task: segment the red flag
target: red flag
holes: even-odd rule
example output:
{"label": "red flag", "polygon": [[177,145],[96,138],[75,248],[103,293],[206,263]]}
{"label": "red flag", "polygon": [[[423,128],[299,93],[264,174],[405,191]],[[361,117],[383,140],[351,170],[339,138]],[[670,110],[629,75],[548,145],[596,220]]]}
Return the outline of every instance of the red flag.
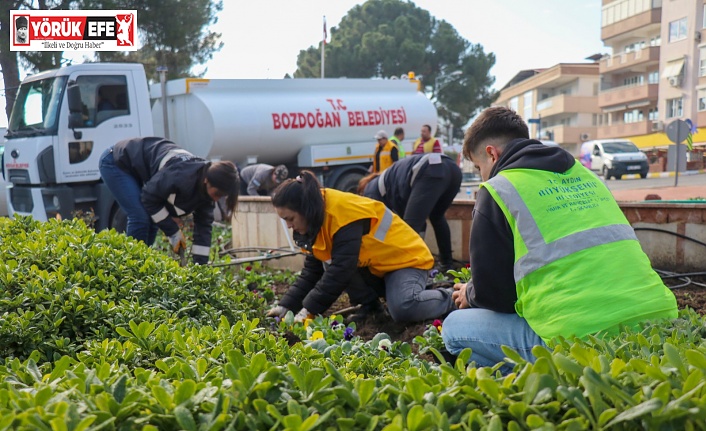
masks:
{"label": "red flag", "polygon": [[323,24],[323,44],[326,44],[327,35],[326,20],[324,15]]}

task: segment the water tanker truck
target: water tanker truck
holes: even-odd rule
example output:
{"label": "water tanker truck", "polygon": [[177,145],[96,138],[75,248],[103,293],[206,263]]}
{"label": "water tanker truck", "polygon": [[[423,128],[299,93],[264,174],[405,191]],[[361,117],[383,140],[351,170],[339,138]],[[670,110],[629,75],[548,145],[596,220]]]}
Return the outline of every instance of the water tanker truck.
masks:
{"label": "water tanker truck", "polygon": [[[39,221],[54,217],[70,218],[80,211],[93,211],[97,230],[118,226],[120,210],[100,177],[98,162],[105,149],[123,139],[141,136],[164,136],[196,155],[211,160],[231,160],[241,167],[251,163],[286,164],[292,173],[302,169],[312,169],[327,187],[352,190],[371,164],[375,143],[373,136],[382,128],[391,135],[395,127],[403,127],[411,138],[416,135],[423,124],[436,126],[437,116],[434,106],[424,94],[417,91],[416,84],[407,80],[333,79],[235,80],[181,79],[148,85],[143,65],[124,63],[86,63],[38,73],[23,80],[11,115],[6,135],[3,168],[9,187],[7,199],[9,215],[31,215]],[[411,139],[405,146],[411,148]]]}

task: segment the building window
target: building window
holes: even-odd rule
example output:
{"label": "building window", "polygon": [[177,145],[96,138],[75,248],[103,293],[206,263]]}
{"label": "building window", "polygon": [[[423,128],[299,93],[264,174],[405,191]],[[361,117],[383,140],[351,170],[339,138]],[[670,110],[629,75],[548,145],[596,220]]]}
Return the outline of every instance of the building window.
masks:
{"label": "building window", "polygon": [[624,78],[623,83],[624,86],[634,86],[643,85],[644,83],[644,77],[641,75],[635,75],[635,76]]}
{"label": "building window", "polygon": [[648,84],[657,84],[659,81],[659,71],[652,71],[654,72],[649,72],[648,77]]}
{"label": "building window", "polygon": [[699,74],[699,76],[706,76],[706,47],[701,47],[700,50]]}
{"label": "building window", "polygon": [[686,17],[669,23],[669,42],[672,42],[681,40],[686,39],[687,35],[687,18]]}
{"label": "building window", "polygon": [[682,106],[682,98],[668,99],[666,102],[666,119],[680,117],[683,115]]}
{"label": "building window", "polygon": [[526,91],[523,96],[523,118],[527,119],[532,118],[533,108],[533,91]]}
{"label": "building window", "polygon": [[650,40],[650,46],[660,46],[661,44],[661,35],[659,35],[652,37]]}
{"label": "building window", "polygon": [[516,112],[518,111],[518,98],[516,97],[514,97],[510,99],[508,108],[509,107],[512,110]]}
{"label": "building window", "polygon": [[697,107],[698,111],[706,111],[706,89],[699,89],[698,92]]}
{"label": "building window", "polygon": [[633,123],[640,122],[644,120],[644,115],[642,111],[640,110],[635,109],[628,111],[624,112],[623,117],[623,122],[626,123]]}
{"label": "building window", "polygon": [[658,108],[656,107],[651,109],[650,108],[648,115],[648,119],[653,121],[657,121],[659,119]]}
{"label": "building window", "polygon": [[704,4],[703,9],[703,11],[702,28],[706,28],[706,4]]}

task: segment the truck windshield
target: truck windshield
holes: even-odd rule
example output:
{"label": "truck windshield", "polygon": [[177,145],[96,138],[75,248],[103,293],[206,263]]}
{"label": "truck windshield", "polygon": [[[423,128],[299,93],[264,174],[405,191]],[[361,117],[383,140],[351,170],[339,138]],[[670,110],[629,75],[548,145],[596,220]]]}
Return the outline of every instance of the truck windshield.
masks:
{"label": "truck windshield", "polygon": [[605,153],[613,154],[616,153],[635,153],[640,151],[632,142],[624,141],[615,141],[613,142],[604,142],[603,146]]}
{"label": "truck windshield", "polygon": [[59,108],[68,77],[60,76],[25,83],[20,86],[8,125],[7,138],[11,138],[41,135],[56,134]]}

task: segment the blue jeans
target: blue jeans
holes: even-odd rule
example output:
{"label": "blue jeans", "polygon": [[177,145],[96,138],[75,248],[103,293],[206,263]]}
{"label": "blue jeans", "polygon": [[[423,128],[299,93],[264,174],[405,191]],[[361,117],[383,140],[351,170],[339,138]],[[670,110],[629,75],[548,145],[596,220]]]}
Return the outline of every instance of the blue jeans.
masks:
{"label": "blue jeans", "polygon": [[142,186],[137,178],[125,171],[121,169],[115,164],[112,148],[108,148],[101,156],[99,164],[99,168],[102,179],[111,192],[121,208],[127,215],[127,223],[126,234],[151,246],[155,240],[158,228],[154,223],[141,202],[141,196]]}
{"label": "blue jeans", "polygon": [[389,313],[395,322],[415,322],[442,317],[456,308],[452,298],[453,288],[437,289],[425,289],[429,271],[415,268],[405,268],[385,274],[385,298]]}
{"label": "blue jeans", "polygon": [[[457,356],[464,348],[472,348],[471,361],[475,361],[479,367],[492,367],[504,360],[505,356],[501,349],[502,344],[515,350],[523,358],[533,363],[536,359],[530,350],[536,345],[547,346],[544,342],[531,328],[525,319],[515,314],[500,313],[485,309],[475,308],[470,308],[453,311],[443,322],[442,337],[448,351]],[[512,371],[512,365],[504,365],[500,371],[506,374]]]}

